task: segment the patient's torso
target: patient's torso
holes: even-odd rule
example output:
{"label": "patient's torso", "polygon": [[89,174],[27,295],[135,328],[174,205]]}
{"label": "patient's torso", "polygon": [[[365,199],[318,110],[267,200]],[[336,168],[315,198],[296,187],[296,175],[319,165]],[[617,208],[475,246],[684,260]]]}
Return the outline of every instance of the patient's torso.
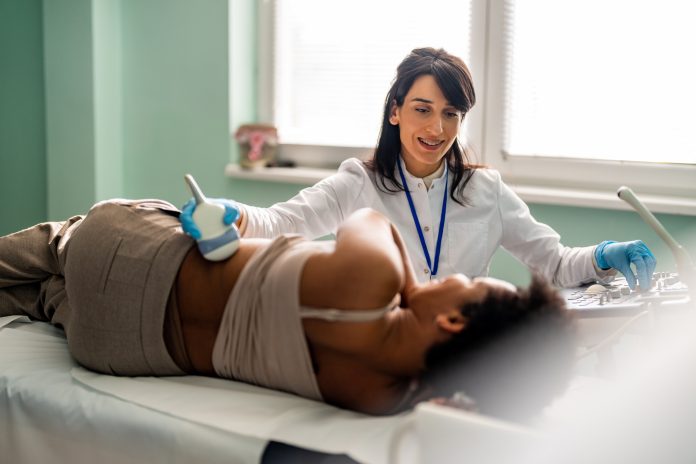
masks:
{"label": "patient's torso", "polygon": [[193,367],[197,372],[208,375],[214,375],[212,363],[212,350],[222,317],[229,295],[245,265],[257,250],[265,246],[270,241],[263,239],[245,239],[233,257],[227,260],[216,262],[205,260],[196,247],[193,247],[184,260],[178,274],[176,285],[177,296],[185,345]]}
{"label": "patient's torso", "polygon": [[[385,413],[402,398],[406,386],[403,380],[393,375],[383,373],[371,366],[370,361],[378,362],[382,333],[386,330],[387,318],[383,309],[364,312],[358,321],[340,322],[323,320],[319,318],[303,318],[302,323],[317,383],[324,399],[330,403],[371,413]],[[222,318],[231,293],[246,265],[255,253],[268,245],[269,240],[261,239],[249,240],[245,239],[236,254],[228,260],[221,262],[206,261],[194,246],[183,262],[177,278],[177,295],[185,346],[195,372],[207,375],[217,375],[211,359]],[[351,311],[330,311],[340,319]],[[305,307],[306,315],[311,316],[313,310]]]}

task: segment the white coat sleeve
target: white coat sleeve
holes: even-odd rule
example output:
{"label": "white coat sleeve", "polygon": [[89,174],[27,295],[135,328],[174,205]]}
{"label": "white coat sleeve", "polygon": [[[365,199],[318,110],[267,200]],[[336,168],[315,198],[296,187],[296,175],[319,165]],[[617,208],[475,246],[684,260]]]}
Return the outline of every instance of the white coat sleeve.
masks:
{"label": "white coat sleeve", "polygon": [[599,270],[595,267],[593,255],[595,246],[577,247],[568,247],[561,244],[559,234],[548,225],[538,222],[531,214],[528,207],[500,178],[498,173],[498,203],[503,231],[500,245],[520,261],[529,267],[531,271],[539,274],[557,286],[564,287],[572,287],[596,280],[608,279],[612,273]]}
{"label": "white coat sleeve", "polygon": [[239,204],[246,216],[246,225],[243,237],[271,238],[284,233],[296,233],[312,239],[324,236],[335,232],[339,224],[356,209],[356,201],[361,195],[367,181],[367,175],[361,162],[356,159],[348,159],[342,163],[337,173],[299,192],[296,196],[285,202],[277,203],[270,207],[262,208]]}

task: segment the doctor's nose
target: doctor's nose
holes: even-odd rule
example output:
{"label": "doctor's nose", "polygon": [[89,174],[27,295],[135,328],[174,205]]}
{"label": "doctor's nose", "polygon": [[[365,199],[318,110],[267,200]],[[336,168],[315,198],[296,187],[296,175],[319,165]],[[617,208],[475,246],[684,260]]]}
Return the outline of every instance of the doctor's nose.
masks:
{"label": "doctor's nose", "polygon": [[427,127],[428,132],[433,135],[438,135],[442,133],[443,131],[443,126],[442,119],[439,117],[433,117],[429,122],[428,126]]}

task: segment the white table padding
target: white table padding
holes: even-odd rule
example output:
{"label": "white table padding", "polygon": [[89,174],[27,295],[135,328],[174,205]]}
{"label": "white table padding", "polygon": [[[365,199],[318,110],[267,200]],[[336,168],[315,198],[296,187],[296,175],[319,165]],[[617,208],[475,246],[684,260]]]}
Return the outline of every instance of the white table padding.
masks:
{"label": "white table padding", "polygon": [[231,433],[280,442],[327,453],[345,453],[360,462],[380,464],[389,462],[389,445],[393,435],[407,415],[375,417],[344,410],[293,395],[233,381],[214,378],[192,376],[178,377],[141,377],[135,378],[117,377],[98,374],[76,366],[72,371],[72,377],[81,383],[101,392],[109,394],[129,402],[170,415]]}
{"label": "white table padding", "polygon": [[258,463],[268,441],[259,438],[233,433],[191,422],[104,394],[75,382],[70,371],[77,366],[70,356],[63,332],[45,323],[23,323],[0,317],[0,461],[23,463],[60,462],[112,464],[137,463]]}
{"label": "white table padding", "polygon": [[293,395],[229,380],[197,376],[165,377],[121,377],[98,374],[78,366],[70,356],[63,332],[45,323],[37,322],[26,323],[26,318],[0,318],[0,446],[21,462],[37,462],[51,459],[59,449],[61,460],[68,459],[98,461],[102,464],[130,462],[258,462],[267,442],[273,440],[326,453],[345,453],[361,463],[385,464],[389,462],[389,447],[393,436],[410,414],[385,417],[376,417],[348,411]]}

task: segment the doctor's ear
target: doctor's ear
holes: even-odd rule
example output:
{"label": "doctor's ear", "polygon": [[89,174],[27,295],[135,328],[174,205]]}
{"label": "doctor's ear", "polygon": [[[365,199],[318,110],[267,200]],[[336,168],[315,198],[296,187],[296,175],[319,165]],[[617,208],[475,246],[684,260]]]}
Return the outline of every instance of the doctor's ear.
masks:
{"label": "doctor's ear", "polygon": [[391,106],[389,120],[390,124],[394,125],[398,125],[399,123],[399,118],[397,112],[398,107],[396,103],[396,101],[392,101]]}
{"label": "doctor's ear", "polygon": [[435,319],[435,321],[439,328],[449,333],[455,334],[461,332],[466,326],[467,321],[465,317],[457,310],[453,310],[449,312],[442,314],[438,314]]}

